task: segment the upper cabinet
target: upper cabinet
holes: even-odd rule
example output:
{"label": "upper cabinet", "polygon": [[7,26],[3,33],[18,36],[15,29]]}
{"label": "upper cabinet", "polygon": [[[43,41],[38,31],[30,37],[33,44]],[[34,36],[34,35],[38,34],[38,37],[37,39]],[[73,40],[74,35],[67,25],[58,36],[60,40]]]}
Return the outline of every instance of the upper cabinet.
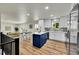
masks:
{"label": "upper cabinet", "polygon": [[67,17],[61,17],[59,23],[60,23],[60,27],[67,27]]}
{"label": "upper cabinet", "polygon": [[71,12],[71,16],[70,14],[71,18],[71,29],[74,30],[78,30],[78,6],[77,5],[75,6],[74,7]]}
{"label": "upper cabinet", "polygon": [[52,21],[50,20],[44,20],[44,24],[45,28],[50,28],[52,25]]}
{"label": "upper cabinet", "polygon": [[73,16],[72,18],[71,16],[71,29],[77,30],[77,23],[78,25],[77,20],[77,16]]}

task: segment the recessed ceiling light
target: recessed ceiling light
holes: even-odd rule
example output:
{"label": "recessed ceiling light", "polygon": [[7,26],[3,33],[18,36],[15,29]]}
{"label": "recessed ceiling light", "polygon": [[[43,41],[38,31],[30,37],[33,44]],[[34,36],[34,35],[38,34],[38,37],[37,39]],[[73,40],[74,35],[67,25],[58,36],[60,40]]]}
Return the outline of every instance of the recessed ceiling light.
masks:
{"label": "recessed ceiling light", "polygon": [[47,10],[50,8],[47,6],[44,8]]}
{"label": "recessed ceiling light", "polygon": [[53,17],[55,19],[58,17]]}
{"label": "recessed ceiling light", "polygon": [[40,19],[37,17],[34,18],[35,22],[36,21]]}
{"label": "recessed ceiling light", "polygon": [[55,15],[51,14],[50,16],[53,17]]}
{"label": "recessed ceiling light", "polygon": [[28,13],[25,15],[30,16],[30,14]]}
{"label": "recessed ceiling light", "polygon": [[67,23],[69,24],[69,20]]}
{"label": "recessed ceiling light", "polygon": [[56,19],[53,21],[58,21]]}

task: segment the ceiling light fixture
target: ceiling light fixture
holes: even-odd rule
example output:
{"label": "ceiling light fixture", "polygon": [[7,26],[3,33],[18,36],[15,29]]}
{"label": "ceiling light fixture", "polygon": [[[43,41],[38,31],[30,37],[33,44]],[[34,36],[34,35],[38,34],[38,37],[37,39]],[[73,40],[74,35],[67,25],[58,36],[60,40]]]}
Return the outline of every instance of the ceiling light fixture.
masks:
{"label": "ceiling light fixture", "polygon": [[53,17],[55,19],[58,17]]}
{"label": "ceiling light fixture", "polygon": [[37,17],[34,18],[35,22],[36,21],[40,19]]}
{"label": "ceiling light fixture", "polygon": [[56,19],[53,21],[58,21]]}
{"label": "ceiling light fixture", "polygon": [[51,14],[50,16],[53,17],[55,15]]}
{"label": "ceiling light fixture", "polygon": [[28,13],[25,15],[30,16],[30,14]]}
{"label": "ceiling light fixture", "polygon": [[50,8],[47,6],[46,5],[45,10],[48,10]]}

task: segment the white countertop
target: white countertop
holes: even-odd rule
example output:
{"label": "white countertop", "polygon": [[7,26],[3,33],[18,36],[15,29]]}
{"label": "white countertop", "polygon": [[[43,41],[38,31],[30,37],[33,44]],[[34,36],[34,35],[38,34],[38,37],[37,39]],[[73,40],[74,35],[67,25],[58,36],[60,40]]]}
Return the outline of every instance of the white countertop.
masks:
{"label": "white countertop", "polygon": [[7,35],[7,36],[12,38],[15,39],[19,38],[19,36],[15,36]]}
{"label": "white countertop", "polygon": [[54,33],[65,33],[67,32],[59,31],[47,31],[45,32]]}
{"label": "white countertop", "polygon": [[47,32],[35,32],[34,34],[40,35],[45,33]]}
{"label": "white countertop", "polygon": [[19,36],[15,36],[4,34],[5,35],[9,37],[14,39],[19,38]]}

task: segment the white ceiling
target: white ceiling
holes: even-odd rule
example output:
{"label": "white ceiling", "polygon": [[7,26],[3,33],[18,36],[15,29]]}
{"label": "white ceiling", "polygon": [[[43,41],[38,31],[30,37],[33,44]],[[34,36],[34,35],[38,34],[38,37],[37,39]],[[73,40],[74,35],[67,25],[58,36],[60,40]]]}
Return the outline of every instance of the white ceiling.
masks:
{"label": "white ceiling", "polygon": [[[70,11],[73,5],[72,3],[16,3],[18,4],[12,3],[8,3],[10,4],[0,4],[0,11],[2,16],[2,20],[7,20],[8,22],[8,20],[13,22],[17,22],[21,23],[26,22],[33,22],[35,18],[44,19],[50,19],[51,18],[50,15],[53,14],[54,16],[55,17],[64,16],[68,14],[69,14]],[[44,6],[48,6],[50,8],[47,10],[43,9],[46,7]],[[31,14],[29,15],[31,16],[27,16],[27,13]]]}

